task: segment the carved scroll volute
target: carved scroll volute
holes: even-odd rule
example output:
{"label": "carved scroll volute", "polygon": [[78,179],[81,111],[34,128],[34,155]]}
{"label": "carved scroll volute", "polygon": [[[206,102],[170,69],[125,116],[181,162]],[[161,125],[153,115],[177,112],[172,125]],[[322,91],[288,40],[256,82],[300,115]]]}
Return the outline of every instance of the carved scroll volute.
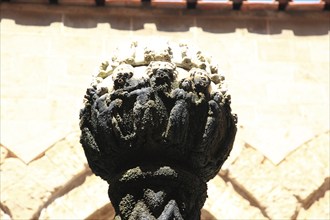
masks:
{"label": "carved scroll volute", "polygon": [[230,102],[230,96],[225,88],[224,77],[210,58],[184,44],[174,45],[167,43],[154,47],[141,45],[135,42],[128,48],[122,50],[128,53],[117,52],[111,61],[104,62],[101,66],[85,96],[85,105],[80,114],[80,127],[82,131],[81,140],[89,165],[94,173],[109,182],[109,197],[115,208],[118,219],[142,219],[145,215],[150,219],[199,219],[200,211],[206,199],[206,182],[215,176],[230,153],[235,138],[237,117],[231,113]]}

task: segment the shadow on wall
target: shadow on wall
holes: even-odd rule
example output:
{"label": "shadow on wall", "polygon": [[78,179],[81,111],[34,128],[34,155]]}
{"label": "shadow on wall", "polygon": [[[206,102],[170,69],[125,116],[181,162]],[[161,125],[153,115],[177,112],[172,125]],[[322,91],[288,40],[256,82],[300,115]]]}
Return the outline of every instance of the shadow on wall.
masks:
{"label": "shadow on wall", "polygon": [[[300,36],[323,35],[329,34],[330,26],[328,16],[329,12],[296,12],[292,13],[280,12],[260,12],[256,13],[236,11],[213,13],[208,16],[207,11],[198,11],[201,13],[191,11],[173,10],[148,9],[138,8],[134,9],[118,8],[107,8],[83,7],[76,10],[68,9],[62,6],[52,6],[29,11],[29,7],[24,10],[1,10],[1,19],[5,18],[15,20],[16,24],[22,25],[47,26],[54,22],[62,22],[65,26],[73,28],[93,28],[97,27],[98,23],[108,23],[111,28],[119,30],[127,30],[136,31],[144,28],[144,24],[148,23],[152,23],[156,25],[158,31],[173,32],[186,32],[190,30],[190,27],[200,27],[204,32],[219,33],[231,33],[236,31],[236,29],[246,29],[249,33],[264,34],[281,34],[283,30],[292,30],[295,36]],[[7,5],[8,9],[16,7]]]}

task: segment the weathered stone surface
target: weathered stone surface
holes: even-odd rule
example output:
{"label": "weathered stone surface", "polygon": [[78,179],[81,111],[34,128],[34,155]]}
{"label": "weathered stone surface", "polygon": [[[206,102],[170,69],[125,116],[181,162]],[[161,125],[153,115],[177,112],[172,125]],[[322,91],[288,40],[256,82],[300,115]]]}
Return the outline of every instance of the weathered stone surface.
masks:
{"label": "weathered stone surface", "polygon": [[20,160],[16,158],[8,158],[1,164],[0,168],[1,182],[0,189],[1,187],[1,192],[5,191],[9,186],[11,186],[19,181],[26,176],[27,166]]}
{"label": "weathered stone surface", "polygon": [[199,219],[201,209],[204,203],[206,195],[206,182],[216,175],[231,151],[236,132],[237,116],[231,113],[230,107],[231,99],[225,84],[225,78],[220,72],[217,62],[196,48],[192,45],[163,42],[158,39],[152,42],[133,42],[125,47],[121,47],[113,54],[111,59],[102,63],[91,84],[87,89],[84,101],[85,105],[80,114],[81,142],[90,166],[94,173],[110,183],[109,195],[118,216],[124,219],[137,219],[143,216],[162,219]]}
{"label": "weathered stone surface", "polygon": [[221,174],[230,181],[234,185],[246,193],[250,199],[254,201],[265,213],[269,217],[275,219],[286,219],[295,218],[301,207],[310,204],[317,196],[317,192],[326,190],[328,186],[329,170],[329,163],[328,159],[329,151],[329,132],[320,135],[296,150],[277,166],[272,163],[259,152],[249,146],[244,147],[239,158],[228,166],[227,173]]}
{"label": "weathered stone surface", "polygon": [[99,209],[95,210],[91,215],[86,218],[86,220],[93,220],[97,219],[108,220],[113,220],[115,216],[115,211],[111,203],[108,203],[108,204]]}
{"label": "weathered stone surface", "polygon": [[78,140],[79,138],[77,134],[69,137],[55,144],[50,150],[46,152],[44,156],[32,162],[27,167],[23,162],[16,158],[7,158],[1,166],[1,205],[5,207],[11,214],[12,218],[17,219],[26,219],[37,218],[41,209],[55,198],[74,188],[90,171],[87,166],[86,160],[83,154],[83,151],[79,145]]}
{"label": "weathered stone surface", "polygon": [[33,177],[26,176],[21,179],[14,184],[10,186],[4,191],[1,194],[1,206],[5,207],[9,211],[10,215],[13,219],[30,219],[37,218],[38,212],[43,205],[47,202],[51,195],[46,188],[39,184],[37,180],[33,179]]}
{"label": "weathered stone surface", "polygon": [[290,193],[296,197],[303,206],[308,206],[326,190],[330,190],[330,163],[329,159],[330,151],[329,137],[330,131],[320,134],[311,140],[307,142],[287,157],[277,168],[280,175],[281,183]]}
{"label": "weathered stone surface", "polygon": [[0,145],[0,163],[1,165],[8,156],[9,154],[8,150],[4,147],[5,146]]}
{"label": "weathered stone surface", "polygon": [[[290,219],[295,212],[297,201],[293,196],[289,195],[287,191],[280,186],[280,183],[277,182],[279,174],[273,171],[276,167],[260,153],[255,150],[251,147],[246,147],[242,151],[240,157],[228,168],[229,172],[229,179],[243,191],[249,192],[255,201],[259,202],[258,206],[265,210],[269,207],[267,214],[272,218]],[[268,174],[272,172],[272,176]],[[281,212],[277,211],[281,209]]]}
{"label": "weathered stone surface", "polygon": [[305,209],[301,209],[297,218],[298,219],[304,220],[315,219],[330,219],[330,208],[329,210],[330,204],[330,192],[328,189],[324,195],[324,196],[320,198],[311,205],[307,210]]}
{"label": "weathered stone surface", "polygon": [[10,216],[5,213],[1,208],[0,211],[0,219],[3,220],[11,220]]}
{"label": "weathered stone surface", "polygon": [[108,189],[108,184],[100,178],[94,175],[86,177],[85,181],[80,185],[76,187],[64,195],[54,200],[50,205],[43,209],[39,218],[42,219],[85,219],[97,210],[110,203],[107,193]]}
{"label": "weathered stone surface", "polygon": [[[233,97],[233,108],[239,116],[239,122],[242,127],[238,134],[245,130],[245,141],[259,150],[264,148],[273,162],[279,163],[294,149],[300,145],[291,145],[308,139],[297,131],[302,128],[314,136],[325,125],[328,130],[329,114],[329,23],[328,12],[308,13],[240,14],[235,11],[224,15],[207,11],[202,13],[189,10],[178,13],[179,11],[115,9],[109,7],[103,10],[97,10],[93,7],[51,7],[44,5],[26,4],[22,5],[1,3],[1,123],[1,144],[7,134],[11,140],[24,143],[17,148],[30,154],[42,136],[49,140],[54,128],[43,124],[55,120],[65,119],[77,124],[77,110],[81,103],[82,90],[89,84],[89,78],[85,72],[91,72],[100,61],[98,59],[121,43],[129,41],[131,37],[145,39],[151,35],[176,41],[187,39],[214,55],[214,59],[222,63],[222,69],[231,74],[227,76]],[[19,173],[22,169],[21,164],[11,162],[12,169],[7,165],[1,166],[0,180],[1,198],[8,187],[23,177]],[[266,187],[274,181],[270,176],[278,176],[278,172],[271,170],[260,177],[271,181],[262,181],[263,185],[258,183],[259,178],[255,177],[257,188]],[[276,181],[281,183],[289,176],[297,176],[290,168],[293,164],[288,164],[286,175]],[[250,175],[253,170],[263,169],[264,164],[255,163],[246,175]],[[305,165],[294,165],[296,170],[313,165],[306,160]],[[60,129],[68,127],[68,123],[54,123]],[[27,139],[37,136],[34,143],[24,144]],[[316,86],[306,85],[306,91],[302,82],[314,82]],[[294,96],[289,98],[284,97],[287,91],[293,92]],[[314,169],[301,176],[313,175],[318,169]],[[308,181],[303,181],[305,186],[301,185],[301,189],[308,189]],[[298,186],[299,182],[292,179],[292,185]],[[15,198],[16,191],[12,191],[11,198]],[[185,23],[173,22],[177,19]],[[300,84],[293,86],[297,80]],[[5,174],[7,169],[12,170]],[[307,197],[307,201],[313,201]]]}
{"label": "weathered stone surface", "polygon": [[79,143],[79,137],[77,133],[69,135],[71,136],[62,140],[58,142],[51,148],[46,152],[45,151],[45,156],[49,158],[49,159],[56,167],[56,168],[62,172],[64,176],[71,177],[82,171],[87,169],[88,165],[83,151]]}
{"label": "weathered stone surface", "polygon": [[220,176],[216,176],[216,177],[208,182],[208,197],[204,205],[203,209],[207,210],[207,211],[217,219],[240,219],[244,216],[244,219],[267,219],[257,207],[251,205],[250,201],[246,200],[240,195],[235,190],[230,182],[225,182]]}

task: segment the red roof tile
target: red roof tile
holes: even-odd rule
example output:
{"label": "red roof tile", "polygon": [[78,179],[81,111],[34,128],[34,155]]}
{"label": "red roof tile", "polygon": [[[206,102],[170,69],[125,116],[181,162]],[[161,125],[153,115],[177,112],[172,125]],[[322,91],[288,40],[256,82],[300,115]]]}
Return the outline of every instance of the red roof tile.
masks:
{"label": "red roof tile", "polygon": [[187,2],[184,0],[151,0],[151,6],[155,7],[170,8],[186,8],[187,6]]}
{"label": "red roof tile", "polygon": [[330,10],[330,0],[2,0],[3,2],[22,3],[40,3],[38,4],[56,3],[62,5],[101,5],[106,7],[119,6],[123,7],[128,6],[128,7],[133,6],[144,7],[146,4],[148,7],[161,8],[178,8],[183,9],[190,8],[196,8],[202,10],[241,10],[245,11],[254,10],[265,10],[269,11],[284,10],[292,11],[291,10],[317,11],[326,10]]}
{"label": "red roof tile", "polygon": [[61,4],[76,5],[93,5],[97,4],[95,2],[95,0],[58,0],[58,3]]}
{"label": "red roof tile", "polygon": [[218,9],[223,10],[223,9],[227,10],[228,9],[232,9],[233,7],[233,2],[228,0],[213,1],[211,0],[198,0],[197,3],[196,8],[205,10],[212,9]]}
{"label": "red roof tile", "polygon": [[142,3],[141,0],[105,0],[105,5],[108,6],[141,6]]}
{"label": "red roof tile", "polygon": [[244,1],[241,7],[241,10],[278,10],[279,8],[279,2],[274,0],[246,0],[248,1]]}
{"label": "red roof tile", "polygon": [[289,2],[286,8],[286,10],[320,10],[324,9],[325,6],[325,2],[321,0],[294,0]]}

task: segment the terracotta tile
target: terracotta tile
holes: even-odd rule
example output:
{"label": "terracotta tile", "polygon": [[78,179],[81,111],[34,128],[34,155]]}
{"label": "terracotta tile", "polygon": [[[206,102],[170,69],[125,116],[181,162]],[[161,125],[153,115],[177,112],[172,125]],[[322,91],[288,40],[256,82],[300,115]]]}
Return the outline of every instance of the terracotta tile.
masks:
{"label": "terracotta tile", "polygon": [[279,4],[278,2],[274,0],[275,1],[259,0],[261,1],[255,0],[251,0],[253,1],[243,1],[243,3],[241,7],[241,10],[274,10],[278,10],[279,6]]}
{"label": "terracotta tile", "polygon": [[151,5],[152,7],[169,8],[186,8],[187,4],[185,0],[151,0]]}
{"label": "terracotta tile", "polygon": [[12,0],[9,2],[18,3],[49,3],[49,1],[47,0]]}
{"label": "terracotta tile", "polygon": [[75,5],[96,5],[96,4],[95,0],[58,0],[59,5],[60,4]]}
{"label": "terracotta tile", "polygon": [[233,8],[232,1],[226,0],[213,1],[207,0],[198,0],[197,3],[196,8],[206,10],[206,9],[209,10],[209,9],[213,10],[231,10]]}
{"label": "terracotta tile", "polygon": [[141,6],[142,4],[141,0],[106,0],[105,3],[106,6]]}
{"label": "terracotta tile", "polygon": [[291,11],[297,10],[298,11],[312,11],[317,10],[315,11],[323,10],[325,6],[325,2],[319,1],[292,1],[294,2],[289,2],[287,6],[286,5],[286,10]]}

